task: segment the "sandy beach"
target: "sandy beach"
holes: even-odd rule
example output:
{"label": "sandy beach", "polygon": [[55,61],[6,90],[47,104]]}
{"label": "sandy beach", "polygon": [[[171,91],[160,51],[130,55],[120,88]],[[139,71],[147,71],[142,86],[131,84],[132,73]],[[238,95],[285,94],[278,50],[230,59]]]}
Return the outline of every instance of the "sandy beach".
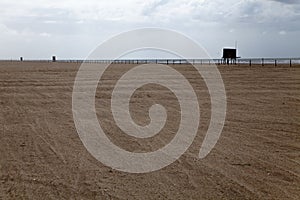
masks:
{"label": "sandy beach", "polygon": [[[296,199],[300,199],[300,66],[233,66],[218,66],[223,79],[227,95],[227,117],[221,137],[215,147],[205,159],[198,159],[198,153],[210,121],[210,103],[209,94],[204,81],[194,68],[188,65],[170,65],[184,75],[190,82],[198,96],[201,113],[201,121],[197,136],[189,149],[174,163],[158,171],[142,174],[131,174],[118,171],[104,165],[89,154],[79,138],[74,124],[72,112],[72,94],[75,77],[81,63],[37,62],[0,62],[0,199]],[[147,139],[138,139],[127,136],[116,126],[110,108],[110,97],[115,84],[122,74],[136,65],[129,64],[116,64],[110,66],[99,83],[96,98],[96,106],[99,122],[113,143],[129,151],[138,152],[148,152],[161,148],[169,142],[177,131],[180,118],[180,108],[174,94],[165,88],[154,85],[147,85],[134,92],[130,102],[132,118],[140,125],[149,124],[148,108],[155,103],[161,104],[168,110],[168,119],[163,131],[154,137]]]}

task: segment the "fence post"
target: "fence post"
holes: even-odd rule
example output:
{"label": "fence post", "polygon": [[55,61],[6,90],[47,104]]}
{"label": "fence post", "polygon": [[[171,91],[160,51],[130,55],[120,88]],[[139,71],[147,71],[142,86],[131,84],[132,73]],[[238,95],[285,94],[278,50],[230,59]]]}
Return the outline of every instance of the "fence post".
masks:
{"label": "fence post", "polygon": [[251,68],[251,58],[249,61],[249,65]]}
{"label": "fence post", "polygon": [[264,58],[262,58],[262,66],[264,66]]}
{"label": "fence post", "polygon": [[290,67],[292,67],[292,60],[290,58]]}
{"label": "fence post", "polygon": [[277,65],[277,60],[275,58],[275,68]]}

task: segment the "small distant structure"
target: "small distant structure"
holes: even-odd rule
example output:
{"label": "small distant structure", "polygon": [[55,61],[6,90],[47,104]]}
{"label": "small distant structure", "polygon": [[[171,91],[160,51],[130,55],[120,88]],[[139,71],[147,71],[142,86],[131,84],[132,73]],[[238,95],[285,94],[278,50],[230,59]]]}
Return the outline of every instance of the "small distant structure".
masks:
{"label": "small distant structure", "polygon": [[223,55],[222,60],[223,58],[223,64],[236,64],[236,59],[238,58],[237,55],[237,49],[235,48],[223,48]]}
{"label": "small distant structure", "polygon": [[20,61],[22,62],[23,61],[23,57],[20,57]]}
{"label": "small distant structure", "polygon": [[52,56],[52,62],[56,62],[56,56]]}

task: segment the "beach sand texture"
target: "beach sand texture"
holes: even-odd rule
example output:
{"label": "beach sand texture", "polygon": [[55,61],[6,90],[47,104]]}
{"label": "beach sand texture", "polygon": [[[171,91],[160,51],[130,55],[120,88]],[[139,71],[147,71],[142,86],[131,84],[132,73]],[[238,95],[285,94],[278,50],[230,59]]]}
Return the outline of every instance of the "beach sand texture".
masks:
{"label": "beach sand texture", "polygon": [[[187,65],[172,66],[183,74],[191,83],[198,96],[201,113],[201,119],[198,134],[188,151],[175,162],[159,171],[143,174],[132,174],[120,172],[104,165],[89,154],[79,138],[74,124],[72,112],[72,92],[76,73],[80,65],[76,63],[18,62],[0,62],[0,199],[296,199],[300,199],[300,66],[291,67],[287,66],[219,66],[227,93],[227,116],[223,132],[216,146],[205,159],[198,159],[198,153],[209,124],[210,114],[210,99],[205,83],[195,69]],[[96,96],[96,107],[98,114],[98,120],[110,139],[117,145],[129,151],[146,152],[158,149],[167,144],[176,133],[180,119],[180,108],[173,93],[163,87],[151,84],[141,88],[133,94],[130,105],[132,117],[137,124],[144,125],[149,124],[148,109],[153,103],[161,103],[168,111],[168,119],[163,131],[156,136],[148,139],[138,139],[127,136],[115,125],[110,108],[111,93],[117,80],[128,70],[135,66],[130,64],[115,64],[108,69],[99,84]]]}

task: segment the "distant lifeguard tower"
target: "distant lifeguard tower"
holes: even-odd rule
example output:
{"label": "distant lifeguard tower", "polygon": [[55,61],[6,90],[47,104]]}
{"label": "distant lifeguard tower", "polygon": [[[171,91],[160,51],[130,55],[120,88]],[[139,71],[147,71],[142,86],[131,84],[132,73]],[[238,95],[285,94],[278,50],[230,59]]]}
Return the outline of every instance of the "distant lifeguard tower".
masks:
{"label": "distant lifeguard tower", "polygon": [[223,55],[222,60],[223,58],[223,64],[236,64],[237,54],[237,49],[235,48],[223,48]]}

